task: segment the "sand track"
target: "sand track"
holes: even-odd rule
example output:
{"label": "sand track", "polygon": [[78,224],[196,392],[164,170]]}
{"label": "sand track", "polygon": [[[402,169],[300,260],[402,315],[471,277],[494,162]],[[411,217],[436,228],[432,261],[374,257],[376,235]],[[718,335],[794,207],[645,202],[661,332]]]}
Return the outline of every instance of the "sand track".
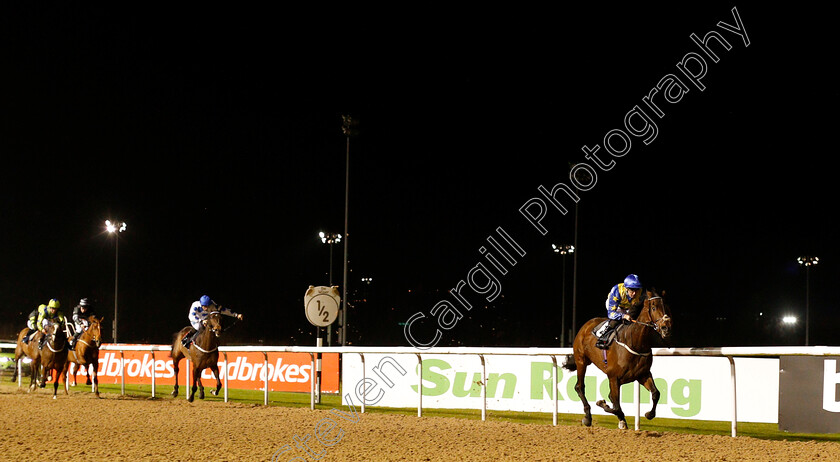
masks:
{"label": "sand track", "polygon": [[[183,399],[143,399],[103,393],[101,400],[86,392],[72,391],[69,397],[62,394],[54,401],[43,389],[29,395],[8,384],[0,385],[0,408],[2,412],[2,455],[4,460],[164,460],[168,461],[207,460],[239,461],[268,460],[287,444],[290,451],[280,454],[277,460],[289,460],[296,456],[316,461],[314,454],[325,460],[369,461],[374,460],[547,460],[601,460],[668,461],[756,460],[769,461],[798,460],[840,460],[840,443],[767,441],[754,438],[625,431],[606,429],[469,420],[450,418],[381,415],[377,414],[338,415],[329,411],[204,401],[188,403]],[[320,439],[333,445],[329,447],[317,441],[314,433],[320,420],[322,432],[331,423],[328,418],[336,425]],[[296,448],[295,437],[308,443],[312,454]]]}

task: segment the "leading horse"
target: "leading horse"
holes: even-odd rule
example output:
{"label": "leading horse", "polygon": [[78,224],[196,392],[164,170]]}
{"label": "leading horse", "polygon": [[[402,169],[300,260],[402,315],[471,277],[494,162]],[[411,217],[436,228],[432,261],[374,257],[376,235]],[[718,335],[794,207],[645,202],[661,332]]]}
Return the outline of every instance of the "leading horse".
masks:
{"label": "leading horse", "polygon": [[649,420],[654,418],[657,404],[660,396],[650,372],[653,359],[651,346],[655,333],[664,338],[671,336],[672,324],[669,308],[654,290],[648,290],[639,316],[631,324],[622,326],[618,331],[615,341],[605,351],[594,346],[598,338],[591,332],[607,318],[594,318],[583,325],[574,340],[573,355],[568,355],[563,367],[569,370],[577,372],[577,383],[574,387],[584,406],[585,415],[582,421],[583,425],[590,426],[592,421],[590,407],[585,395],[584,377],[587,366],[592,362],[608,377],[610,389],[609,398],[612,403],[612,407],[601,400],[595,403],[607,412],[617,415],[619,422],[618,428],[627,429],[626,417],[621,409],[619,395],[621,385],[637,381],[651,393],[653,408],[644,416]]}
{"label": "leading horse", "polygon": [[[44,368],[39,382],[43,385],[48,374],[54,377],[54,390],[53,399],[57,399],[57,393],[59,378],[67,360],[67,336],[62,328],[64,324],[49,322],[44,322],[43,328],[44,334],[33,335],[27,345],[22,342],[24,331],[19,333],[15,356],[15,363],[25,354],[31,358],[32,381],[29,388],[29,392],[35,389],[36,378],[40,367]],[[39,341],[42,335],[46,335],[43,347],[38,349]],[[12,380],[15,380],[19,372],[17,368]]]}
{"label": "leading horse", "polygon": [[[67,394],[71,377],[73,386],[75,386],[77,373],[80,368],[84,368],[87,372],[92,369],[88,374],[87,384],[93,384],[93,390],[96,397],[100,397],[98,386],[98,374],[99,350],[101,343],[101,323],[105,317],[90,316],[88,320],[89,325],[77,340],[74,349],[70,350],[62,374],[65,378],[65,391]],[[72,373],[69,370],[71,364],[76,364],[77,366]]]}
{"label": "leading horse", "polygon": [[222,387],[218,366],[218,356],[219,338],[222,332],[221,315],[218,311],[213,311],[202,321],[199,329],[189,347],[185,348],[181,342],[182,338],[193,330],[191,326],[184,327],[174,336],[170,355],[173,360],[175,383],[172,396],[177,398],[179,387],[178,382],[179,366],[180,360],[185,357],[191,361],[191,389],[188,396],[188,401],[192,403],[197,387],[199,391],[199,399],[204,399],[204,390],[200,375],[204,369],[209,368],[216,379],[216,388],[210,392],[216,397]]}

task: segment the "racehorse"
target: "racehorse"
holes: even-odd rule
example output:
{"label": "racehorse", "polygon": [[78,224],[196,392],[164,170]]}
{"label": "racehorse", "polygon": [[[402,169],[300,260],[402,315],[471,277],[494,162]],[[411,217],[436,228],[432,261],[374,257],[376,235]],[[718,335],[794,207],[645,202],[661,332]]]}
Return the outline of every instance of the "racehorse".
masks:
{"label": "racehorse", "polygon": [[583,404],[585,413],[582,423],[586,426],[591,426],[590,406],[585,396],[584,383],[585,372],[588,365],[593,362],[608,377],[610,388],[609,398],[613,406],[607,405],[603,399],[595,403],[609,413],[616,415],[619,420],[618,428],[626,430],[627,424],[619,401],[620,385],[637,381],[651,393],[653,408],[644,415],[649,420],[654,418],[660,394],[657,389],[650,371],[653,360],[651,346],[654,335],[658,333],[663,339],[671,336],[672,324],[669,308],[654,290],[647,290],[645,301],[637,319],[629,325],[620,326],[615,341],[605,351],[594,346],[598,338],[591,332],[607,318],[594,318],[583,325],[574,340],[573,355],[568,355],[563,367],[572,371],[577,371],[577,382],[575,389]]}
{"label": "racehorse", "polygon": [[57,399],[57,390],[61,372],[65,367],[68,352],[67,345],[67,337],[62,324],[45,321],[43,325],[46,336],[43,348],[39,351],[40,357],[40,364],[43,368],[41,381],[42,387],[46,380],[47,374],[51,375],[54,379],[54,390],[53,399]]}
{"label": "racehorse", "polygon": [[16,344],[14,360],[15,362],[15,370],[12,378],[12,382],[16,381],[21,373],[19,360],[25,355],[31,359],[30,367],[31,375],[31,381],[28,389],[29,393],[37,388],[38,373],[40,368],[41,358],[40,351],[38,348],[39,341],[42,334],[39,331],[30,336],[29,342],[25,343],[22,341],[29,329],[25,328],[20,331]]}
{"label": "racehorse", "polygon": [[[105,317],[96,318],[95,316],[90,316],[88,326],[78,339],[74,349],[68,351],[67,361],[61,375],[65,377],[65,390],[67,394],[71,377],[73,387],[76,383],[76,378],[79,368],[85,368],[86,372],[92,370],[87,376],[86,384],[93,384],[93,389],[96,397],[100,397],[98,386],[98,373],[99,347],[101,344],[101,323]],[[69,370],[71,364],[76,364],[78,367],[72,372],[72,377]],[[91,382],[91,374],[93,378]]]}
{"label": "racehorse", "polygon": [[199,399],[204,399],[204,390],[200,375],[204,369],[209,368],[216,379],[216,388],[210,392],[216,397],[222,387],[218,367],[218,356],[219,338],[222,332],[221,315],[218,311],[213,311],[202,321],[199,329],[188,349],[182,346],[181,339],[193,330],[192,326],[187,326],[176,333],[173,339],[171,354],[175,378],[175,383],[172,396],[177,398],[179,387],[178,382],[179,366],[180,360],[185,357],[191,361],[191,390],[188,396],[188,401],[192,403],[197,387],[199,391]]}

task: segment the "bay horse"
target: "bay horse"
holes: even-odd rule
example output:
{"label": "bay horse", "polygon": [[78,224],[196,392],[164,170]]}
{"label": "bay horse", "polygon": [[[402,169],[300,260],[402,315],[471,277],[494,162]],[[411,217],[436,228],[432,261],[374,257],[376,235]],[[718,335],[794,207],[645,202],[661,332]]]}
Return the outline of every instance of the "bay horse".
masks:
{"label": "bay horse", "polygon": [[644,415],[649,420],[655,417],[656,408],[660,395],[650,371],[653,359],[651,345],[655,333],[664,338],[671,336],[672,324],[669,308],[654,290],[648,290],[639,316],[633,322],[618,329],[615,341],[605,351],[594,346],[598,338],[591,332],[607,318],[594,318],[584,324],[576,335],[573,346],[573,355],[568,355],[563,367],[571,371],[577,371],[577,381],[575,388],[586,412],[581,424],[590,427],[592,421],[589,404],[585,396],[585,388],[584,379],[587,366],[592,362],[608,377],[610,389],[609,398],[612,403],[612,408],[601,399],[595,403],[607,412],[617,416],[619,420],[618,428],[627,429],[625,416],[621,408],[619,396],[621,385],[637,381],[651,393],[653,408]]}
{"label": "bay horse", "polygon": [[38,373],[40,368],[41,358],[40,351],[38,348],[40,338],[42,334],[37,331],[31,335],[28,342],[24,344],[23,339],[29,330],[28,326],[20,331],[17,340],[14,359],[15,363],[15,370],[12,379],[13,382],[17,380],[19,376],[22,372],[19,361],[24,355],[31,359],[30,368],[30,375],[31,381],[28,389],[29,393],[37,388]]}
{"label": "bay horse", "polygon": [[[81,367],[88,373],[86,384],[93,384],[93,390],[96,397],[100,397],[98,386],[98,378],[99,348],[101,344],[101,323],[105,317],[90,316],[88,326],[78,339],[74,348],[69,350],[66,364],[61,375],[65,377],[65,392],[67,393],[72,378],[72,385],[75,386],[76,382],[76,375]],[[68,370],[72,364],[78,365],[72,373]]]}
{"label": "bay horse", "polygon": [[[34,350],[38,352],[39,360],[37,361],[43,369],[40,381],[42,387],[45,385],[47,374],[54,376],[54,388],[53,399],[57,399],[57,390],[61,372],[64,368],[67,360],[67,336],[64,330],[62,330],[63,324],[59,323],[45,322],[43,327],[46,338],[42,349],[38,350],[38,342],[31,341],[42,338],[37,336],[29,342],[29,349]],[[33,358],[33,375],[38,373],[38,365]],[[17,346],[21,347],[20,337]],[[16,346],[16,359],[17,357],[17,348]],[[26,353],[31,357],[30,353]]]}
{"label": "bay horse", "polygon": [[218,348],[220,344],[219,338],[222,332],[221,315],[218,311],[213,311],[203,320],[189,347],[185,348],[182,344],[181,339],[194,329],[190,326],[185,327],[178,332],[174,336],[170,355],[173,361],[175,383],[172,396],[177,398],[179,387],[178,382],[179,366],[180,360],[185,357],[191,361],[191,389],[188,396],[188,401],[192,403],[197,388],[199,392],[199,399],[204,399],[204,390],[200,375],[203,370],[209,368],[216,379],[216,388],[210,392],[216,397],[222,386],[218,366]]}

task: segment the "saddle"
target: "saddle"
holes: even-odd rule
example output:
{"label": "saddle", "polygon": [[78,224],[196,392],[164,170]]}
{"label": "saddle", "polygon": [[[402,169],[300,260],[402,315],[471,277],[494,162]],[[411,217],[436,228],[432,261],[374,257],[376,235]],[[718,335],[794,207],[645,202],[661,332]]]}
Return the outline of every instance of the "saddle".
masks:
{"label": "saddle", "polygon": [[[625,323],[621,323],[610,333],[606,340],[604,350],[608,349],[613,342],[617,339],[619,333],[624,329],[626,325]],[[609,319],[604,321],[596,325],[596,326],[591,332],[596,338],[600,338],[603,333],[607,328],[607,326]]]}

